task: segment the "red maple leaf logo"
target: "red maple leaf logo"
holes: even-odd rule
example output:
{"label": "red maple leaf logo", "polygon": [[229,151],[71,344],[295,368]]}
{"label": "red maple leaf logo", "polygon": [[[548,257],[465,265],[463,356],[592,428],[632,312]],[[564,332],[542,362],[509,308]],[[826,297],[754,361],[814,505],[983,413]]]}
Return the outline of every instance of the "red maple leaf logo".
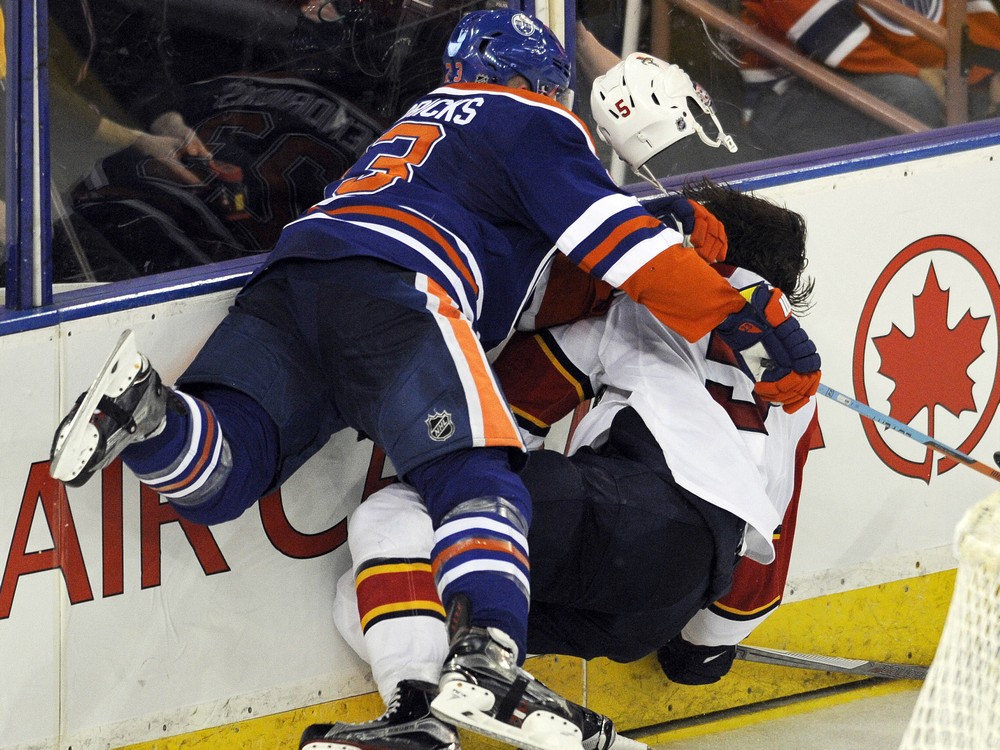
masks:
{"label": "red maple leaf logo", "polygon": [[931,263],[922,292],[913,298],[914,334],[907,337],[894,323],[888,335],[872,338],[881,358],[879,373],[894,381],[895,386],[889,398],[891,416],[907,424],[926,406],[928,410],[928,434],[933,435],[934,407],[941,406],[957,417],[964,411],[976,411],[972,390],[975,382],[968,376],[968,369],[983,352],[982,339],[989,317],[974,318],[969,309],[953,329],[948,327],[949,290],[941,290],[934,267]]}

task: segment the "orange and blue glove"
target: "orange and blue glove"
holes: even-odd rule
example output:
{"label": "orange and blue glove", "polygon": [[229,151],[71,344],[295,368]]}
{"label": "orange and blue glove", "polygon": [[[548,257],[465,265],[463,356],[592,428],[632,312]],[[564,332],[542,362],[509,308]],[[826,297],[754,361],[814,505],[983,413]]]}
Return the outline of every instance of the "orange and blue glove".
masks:
{"label": "orange and blue glove", "polygon": [[758,343],[762,344],[768,356],[768,365],[754,390],[764,399],[772,403],[780,403],[786,412],[793,413],[803,406],[817,391],[821,375],[820,371],[821,361],[815,345],[794,317],[787,299],[780,290],[763,283],[739,291],[748,302],[742,309],[729,315],[715,330],[734,351],[743,351]]}
{"label": "orange and blue glove", "polygon": [[705,207],[680,195],[669,195],[654,198],[643,203],[644,207],[655,217],[669,226],[676,226],[685,237],[685,245],[693,248],[707,262],[712,263],[725,261],[728,245],[724,225]]}

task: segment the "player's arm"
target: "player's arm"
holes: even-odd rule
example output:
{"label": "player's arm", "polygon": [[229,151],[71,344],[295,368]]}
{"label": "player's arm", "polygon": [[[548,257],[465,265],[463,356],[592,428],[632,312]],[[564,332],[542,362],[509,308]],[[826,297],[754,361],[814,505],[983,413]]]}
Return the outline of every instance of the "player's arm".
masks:
{"label": "player's arm", "polygon": [[[513,195],[517,195],[523,211],[532,217],[544,236],[553,239],[558,251],[596,278],[619,289],[650,310],[657,319],[694,343],[717,327],[728,343],[739,351],[759,341],[776,349],[772,358],[782,366],[779,376],[763,395],[775,402],[798,404],[817,390],[819,358],[803,357],[800,346],[789,356],[781,350],[786,336],[769,336],[774,325],[786,323],[775,315],[764,315],[725,280],[693,249],[685,246],[683,234],[650,214],[634,196],[627,195],[614,185],[598,160],[587,127],[571,113],[547,106],[530,119],[532,137],[545,143],[550,158],[540,161],[537,153],[518,154],[508,170]],[[743,332],[736,346],[728,331]],[[756,332],[756,339],[745,333],[749,322]],[[782,326],[782,333],[791,332],[792,324]]]}
{"label": "player's arm", "polygon": [[[551,426],[570,413],[580,404],[595,396],[594,384],[582,365],[567,353],[561,345],[557,333],[567,335],[570,329],[564,326],[559,329],[534,333],[517,333],[510,339],[493,366],[509,404],[523,430],[541,441]],[[596,349],[588,346],[585,322],[581,322],[573,336],[579,344],[594,350],[591,366],[596,360]]]}
{"label": "player's arm", "polygon": [[[561,253],[556,253],[535,291],[535,300],[518,325],[519,330],[536,330],[572,322],[580,318],[605,314],[616,291],[611,285],[582,270]],[[693,247],[700,257],[709,262],[724,261],[727,249],[727,241],[724,226],[711,212],[699,203],[675,194],[667,196],[657,196],[643,203],[644,208],[667,226],[675,225],[684,238],[682,244]]]}
{"label": "player's arm", "polygon": [[585,272],[560,253],[555,253],[546,272],[536,285],[531,305],[522,314],[517,326],[520,331],[533,331],[569,323],[584,317],[602,315],[607,311],[616,290],[608,284]]}
{"label": "player's arm", "polygon": [[[742,351],[759,343],[764,346],[773,365],[754,389],[771,403],[781,403],[788,412],[798,409],[817,391],[820,378],[820,358],[813,342],[791,314],[791,308],[782,292],[763,283],[748,290],[737,291],[693,250],[683,245],[678,232],[665,227],[653,216],[627,218],[616,229],[607,231],[605,222],[600,231],[607,232],[607,240],[594,247],[592,239],[581,251],[579,244],[569,255],[586,270],[627,293],[633,299],[647,308],[664,324],[693,343],[714,328],[732,349]],[[672,239],[674,243],[662,250],[662,243]],[[617,244],[614,249],[605,248],[609,244]]]}

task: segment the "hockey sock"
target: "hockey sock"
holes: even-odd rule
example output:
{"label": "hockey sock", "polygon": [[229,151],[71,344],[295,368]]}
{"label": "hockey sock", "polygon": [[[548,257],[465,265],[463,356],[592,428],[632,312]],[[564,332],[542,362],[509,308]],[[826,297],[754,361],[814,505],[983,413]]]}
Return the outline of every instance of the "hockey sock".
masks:
{"label": "hockey sock", "polygon": [[[178,401],[169,398],[164,429],[154,437],[129,445],[122,451],[121,458],[126,466],[139,476],[154,474],[171,464],[182,453],[188,441],[189,427],[191,420],[187,401],[182,398]],[[174,407],[177,403],[183,404],[182,408]]]}
{"label": "hockey sock", "polygon": [[226,388],[211,388],[200,392],[201,399],[175,390],[186,408],[181,412],[169,409],[166,428],[156,438],[131,445],[123,453],[123,460],[142,482],[168,500],[183,517],[202,524],[213,524],[236,518],[269,488],[276,474],[278,459],[277,429],[264,410],[246,395]]}
{"label": "hockey sock", "polygon": [[519,663],[526,654],[527,620],[530,591],[527,533],[530,514],[530,498],[520,478],[510,469],[506,451],[502,449],[473,449],[450,454],[410,472],[408,479],[419,491],[428,507],[435,529],[432,561],[438,590],[446,608],[457,594],[466,594],[471,604],[471,624],[478,627],[497,627],[511,637],[517,646]]}

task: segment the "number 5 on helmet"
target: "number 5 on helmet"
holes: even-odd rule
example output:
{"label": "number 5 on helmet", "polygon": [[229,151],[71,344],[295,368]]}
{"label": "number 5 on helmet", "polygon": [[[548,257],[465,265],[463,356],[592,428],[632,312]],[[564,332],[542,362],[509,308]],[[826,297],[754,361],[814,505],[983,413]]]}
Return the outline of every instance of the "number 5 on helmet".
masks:
{"label": "number 5 on helmet", "polygon": [[[710,96],[679,67],[642,53],[633,53],[594,81],[591,94],[591,108],[599,137],[611,146],[637,175],[659,188],[659,183],[645,164],[652,158],[674,143],[696,133],[702,142],[712,147],[724,146],[732,153],[738,149],[731,136],[724,132],[712,107]],[[702,113],[710,117],[717,135],[711,136],[696,118],[694,112]]]}

